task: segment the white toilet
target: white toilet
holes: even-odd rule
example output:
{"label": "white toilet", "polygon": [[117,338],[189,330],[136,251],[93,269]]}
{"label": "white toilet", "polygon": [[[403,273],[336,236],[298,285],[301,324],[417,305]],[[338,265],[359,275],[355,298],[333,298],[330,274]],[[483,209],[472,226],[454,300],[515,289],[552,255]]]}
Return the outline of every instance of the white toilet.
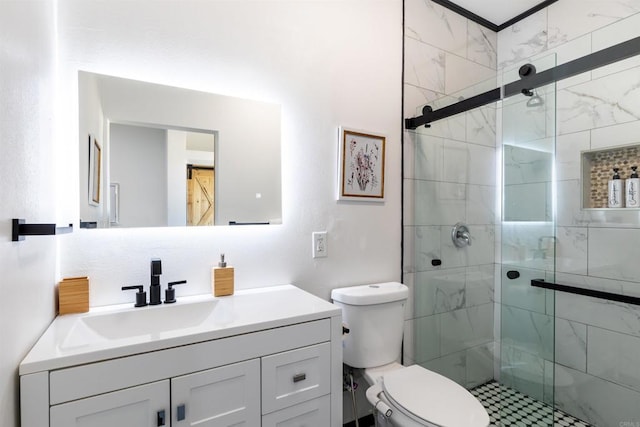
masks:
{"label": "white toilet", "polygon": [[480,402],[463,387],[443,376],[417,365],[406,367],[399,364],[403,334],[404,318],[404,308],[408,295],[408,288],[399,282],[384,283],[333,289],[331,296],[334,303],[342,308],[343,321],[349,332],[344,336],[343,363],[355,368],[365,368],[364,375],[370,386],[366,393],[368,399],[389,425],[402,427],[417,426],[444,427],[485,427],[489,425],[489,416]]}

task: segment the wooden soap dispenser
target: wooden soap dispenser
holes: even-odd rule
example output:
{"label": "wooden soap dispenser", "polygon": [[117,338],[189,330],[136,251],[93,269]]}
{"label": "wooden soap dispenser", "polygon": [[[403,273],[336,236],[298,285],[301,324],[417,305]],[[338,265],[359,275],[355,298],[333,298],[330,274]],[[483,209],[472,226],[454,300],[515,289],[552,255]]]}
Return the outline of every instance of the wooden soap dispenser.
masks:
{"label": "wooden soap dispenser", "polygon": [[225,261],[225,254],[223,253],[217,267],[212,267],[212,288],[214,296],[221,296],[232,295],[234,292],[234,268],[230,266],[229,267]]}

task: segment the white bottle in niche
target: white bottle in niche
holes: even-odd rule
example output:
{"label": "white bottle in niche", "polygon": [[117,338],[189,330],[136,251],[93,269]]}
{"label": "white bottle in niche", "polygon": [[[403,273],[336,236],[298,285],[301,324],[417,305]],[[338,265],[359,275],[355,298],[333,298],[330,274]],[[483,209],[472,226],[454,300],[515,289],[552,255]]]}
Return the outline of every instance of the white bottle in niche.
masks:
{"label": "white bottle in niche", "polygon": [[623,181],[620,177],[619,172],[619,168],[613,168],[614,174],[612,179],[608,181],[608,208],[619,208],[623,207],[623,202],[624,198],[623,191]]}
{"label": "white bottle in niche", "polygon": [[626,207],[633,208],[640,208],[640,195],[639,191],[640,187],[640,179],[637,172],[637,166],[631,166],[632,173],[626,181],[625,193],[626,201]]}

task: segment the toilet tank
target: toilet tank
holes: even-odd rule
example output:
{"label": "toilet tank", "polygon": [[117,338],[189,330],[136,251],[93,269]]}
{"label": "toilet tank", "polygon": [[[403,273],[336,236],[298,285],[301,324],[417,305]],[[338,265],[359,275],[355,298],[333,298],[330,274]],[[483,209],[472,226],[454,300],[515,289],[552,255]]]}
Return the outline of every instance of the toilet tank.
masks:
{"label": "toilet tank", "polygon": [[368,368],[380,366],[399,360],[403,335],[404,317],[404,308],[408,295],[408,289],[405,285],[395,282],[382,283],[333,289],[331,295],[333,303],[342,308],[343,322],[350,331],[343,336],[343,362],[351,367],[360,368]]}

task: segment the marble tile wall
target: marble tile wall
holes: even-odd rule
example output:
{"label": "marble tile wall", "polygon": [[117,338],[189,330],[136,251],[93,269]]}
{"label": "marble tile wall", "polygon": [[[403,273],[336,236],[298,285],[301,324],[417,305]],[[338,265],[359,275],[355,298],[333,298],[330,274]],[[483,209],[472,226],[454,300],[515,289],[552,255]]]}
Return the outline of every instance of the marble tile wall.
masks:
{"label": "marble tile wall", "polygon": [[[479,385],[493,378],[494,360],[493,329],[495,265],[496,171],[496,106],[487,106],[434,123],[430,127],[406,132],[404,136],[404,281],[411,289],[412,310],[406,311],[404,364],[418,363],[443,374],[466,386]],[[405,48],[404,117],[419,116],[425,103],[437,108],[496,87],[496,34],[429,0],[405,0]],[[468,223],[472,236],[472,245],[461,249],[454,246],[451,239],[452,226],[458,222]],[[442,260],[442,265],[432,266],[432,260]]]}
{"label": "marble tile wall", "polygon": [[[555,255],[555,275],[546,275],[559,283],[640,296],[640,268],[637,245],[640,238],[640,217],[637,210],[582,209],[581,152],[640,143],[640,55],[560,82],[557,86],[557,136],[556,140],[557,216]],[[514,359],[513,366],[526,366],[530,372],[514,372],[502,377],[503,381],[516,383],[524,391],[547,400],[553,398],[560,409],[598,426],[640,425],[640,372],[637,368],[640,349],[640,307],[558,292],[554,299],[544,298],[555,306],[555,365],[543,350],[541,358],[535,358],[526,345],[506,349],[503,341],[503,360]],[[554,54],[559,64],[640,35],[640,3],[636,0],[562,0],[498,34],[498,66],[509,69],[501,75],[506,81],[517,79],[514,70],[524,63]],[[539,233],[525,228],[542,226],[534,224],[502,227],[503,257],[521,267],[527,266],[536,273],[554,270],[536,256],[538,241],[524,237],[530,232]],[[524,336],[529,346],[535,345],[537,338],[549,333],[543,313],[530,307],[521,307],[527,310],[527,321],[540,335]],[[547,383],[542,386],[527,383],[526,378],[532,374],[545,376]],[[550,372],[555,372],[555,378],[552,385]]]}

